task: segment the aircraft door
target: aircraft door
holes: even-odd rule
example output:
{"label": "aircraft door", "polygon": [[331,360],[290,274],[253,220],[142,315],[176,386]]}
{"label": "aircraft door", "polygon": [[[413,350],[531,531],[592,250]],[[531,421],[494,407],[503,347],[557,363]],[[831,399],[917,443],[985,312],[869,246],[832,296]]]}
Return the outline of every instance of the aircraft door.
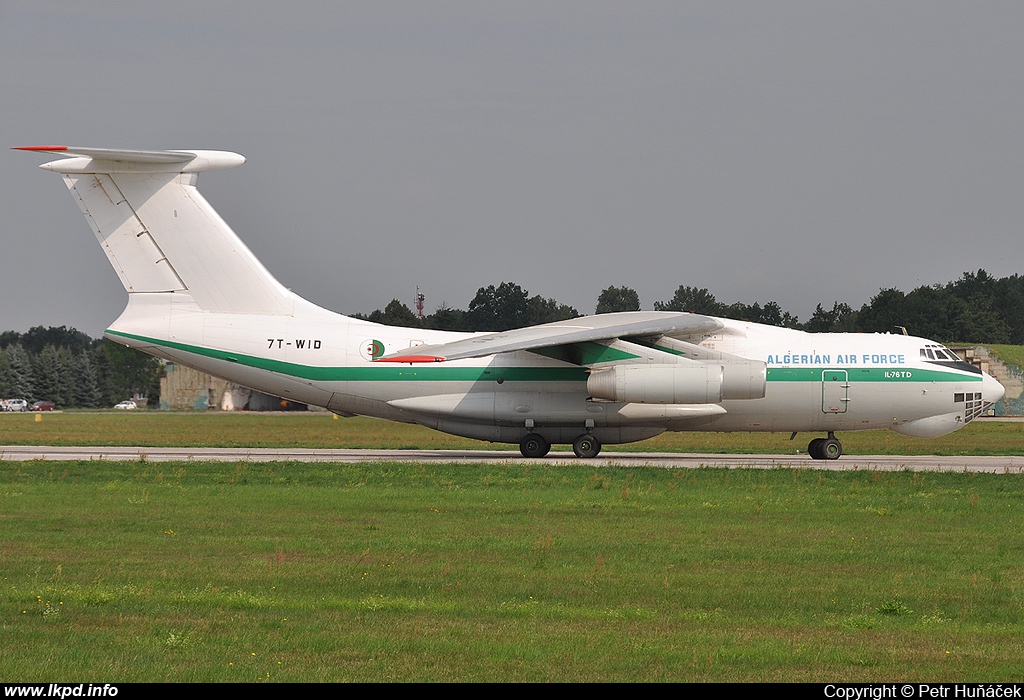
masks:
{"label": "aircraft door", "polygon": [[825,370],[822,374],[822,412],[831,414],[846,413],[849,401],[849,383],[847,370]]}

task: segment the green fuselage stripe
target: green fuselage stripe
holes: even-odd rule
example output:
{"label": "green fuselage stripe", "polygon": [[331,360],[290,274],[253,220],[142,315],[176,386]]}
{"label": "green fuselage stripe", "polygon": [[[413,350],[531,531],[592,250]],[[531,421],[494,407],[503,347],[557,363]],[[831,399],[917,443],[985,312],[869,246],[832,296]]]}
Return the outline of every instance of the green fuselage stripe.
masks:
{"label": "green fuselage stripe", "polygon": [[915,367],[892,365],[894,366],[869,368],[857,367],[809,367],[791,368],[771,367],[767,368],[767,380],[777,382],[818,382],[831,379],[829,372],[837,373],[839,381],[845,379],[850,382],[981,382],[982,375]]}
{"label": "green fuselage stripe", "polygon": [[583,367],[454,367],[437,364],[402,364],[386,363],[346,367],[326,367],[287,362],[131,334],[108,329],[106,334],[127,338],[200,356],[229,362],[312,381],[451,381],[460,382],[495,381],[500,378],[504,381],[586,381],[587,373]]}
{"label": "green fuselage stripe", "polygon": [[[586,382],[588,374],[584,367],[494,367],[489,366],[453,367],[440,364],[368,364],[364,366],[338,367],[327,367],[288,362],[136,335],[108,329],[107,334],[210,358],[312,381],[451,381],[455,382],[502,381]],[[767,380],[773,382],[823,382],[823,372],[831,371],[846,372],[845,380],[852,382],[981,382],[982,376],[978,375],[919,368],[890,366],[875,368],[846,367],[842,368],[816,367],[785,368],[773,367],[767,368]]]}

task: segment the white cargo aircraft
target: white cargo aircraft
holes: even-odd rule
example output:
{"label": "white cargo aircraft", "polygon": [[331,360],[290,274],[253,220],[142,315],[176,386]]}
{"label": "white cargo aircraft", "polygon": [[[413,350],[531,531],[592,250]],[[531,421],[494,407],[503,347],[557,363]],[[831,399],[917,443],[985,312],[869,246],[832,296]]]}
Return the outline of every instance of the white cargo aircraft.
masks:
{"label": "white cargo aircraft", "polygon": [[312,304],[283,287],[253,255],[195,188],[198,173],[235,167],[246,160],[236,153],[203,150],[137,151],[37,145],[21,149],[64,156],[40,167],[61,173],[127,291],[128,306],[104,334],[109,339],[273,395],[326,408],[342,415],[364,415],[421,425],[474,439],[519,444],[523,456],[542,457],[553,443],[571,443],[578,457],[595,457],[603,445],[643,440],[666,431],[773,431],[826,433],[811,441],[807,451],[814,459],[837,459],[843,451],[835,432],[887,428],[910,436],[935,437],[959,429],[1002,397],[1004,389],[997,381],[933,341],[897,334],[818,334],[686,313],[638,312],[597,315],[498,333],[471,334],[391,327],[339,315]]}

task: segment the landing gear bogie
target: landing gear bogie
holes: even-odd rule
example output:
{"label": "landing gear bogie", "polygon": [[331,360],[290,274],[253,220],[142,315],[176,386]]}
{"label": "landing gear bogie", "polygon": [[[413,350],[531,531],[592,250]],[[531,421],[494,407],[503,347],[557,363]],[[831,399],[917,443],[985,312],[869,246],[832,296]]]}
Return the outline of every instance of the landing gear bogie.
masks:
{"label": "landing gear bogie", "polygon": [[820,460],[833,460],[837,459],[842,455],[843,451],[841,442],[830,432],[827,438],[817,438],[812,440],[808,446],[808,453],[813,459]]}

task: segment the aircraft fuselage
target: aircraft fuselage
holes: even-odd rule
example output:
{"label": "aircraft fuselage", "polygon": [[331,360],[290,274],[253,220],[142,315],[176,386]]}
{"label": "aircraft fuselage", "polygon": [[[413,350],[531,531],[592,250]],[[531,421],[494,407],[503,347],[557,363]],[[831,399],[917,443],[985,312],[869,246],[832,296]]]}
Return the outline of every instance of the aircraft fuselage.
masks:
{"label": "aircraft fuselage", "polygon": [[113,340],[270,394],[336,411],[413,423],[476,439],[516,443],[528,432],[536,432],[551,443],[570,442],[585,429],[606,444],[636,441],[670,430],[825,432],[887,428],[922,437],[945,434],[962,426],[991,402],[998,383],[968,363],[929,359],[924,351],[941,346],[925,339],[893,334],[818,334],[722,319],[722,330],[688,339],[714,360],[718,353],[764,363],[764,397],[681,404],[651,402],[594,400],[588,388],[589,374],[602,368],[601,353],[606,354],[608,364],[664,367],[685,359],[676,348],[620,341],[587,344],[570,361],[530,351],[504,353],[482,358],[433,363],[380,363],[375,358],[409,347],[450,342],[468,334],[390,327],[338,315],[308,304],[289,317],[210,313],[173,301],[173,295],[135,295],[122,317],[106,333]]}

